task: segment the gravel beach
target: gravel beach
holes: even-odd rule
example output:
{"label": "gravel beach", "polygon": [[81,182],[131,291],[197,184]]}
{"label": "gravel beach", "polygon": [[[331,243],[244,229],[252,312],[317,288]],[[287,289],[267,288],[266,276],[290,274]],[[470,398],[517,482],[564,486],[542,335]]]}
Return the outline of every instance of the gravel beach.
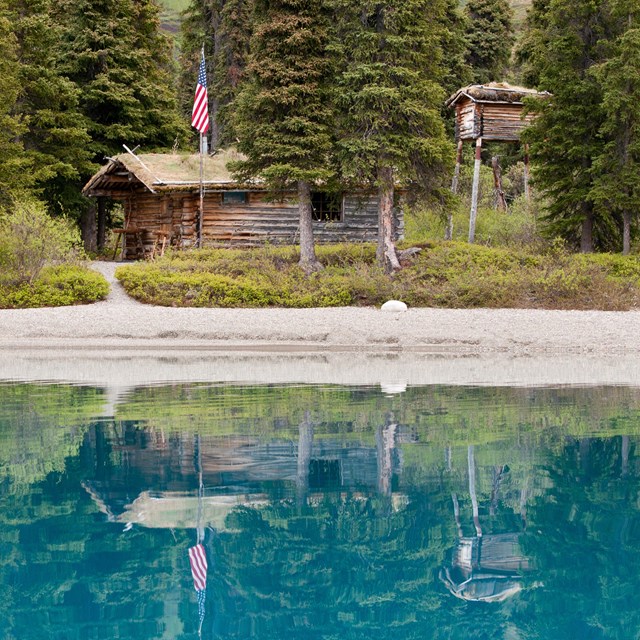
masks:
{"label": "gravel beach", "polygon": [[[515,310],[452,310],[421,308],[396,313],[370,308],[286,309],[209,309],[169,308],[144,305],[129,298],[113,276],[117,263],[95,262],[92,267],[104,274],[112,285],[108,299],[92,305],[28,310],[0,310],[0,379],[82,377],[80,364],[66,368],[67,374],[54,374],[55,362],[66,359],[102,362],[102,370],[113,360],[113,376],[125,378],[136,360],[151,381],[185,377],[184,371],[161,372],[157,360],[214,362],[218,378],[315,380],[308,356],[313,355],[338,383],[342,378],[381,381],[387,372],[390,381],[444,382],[459,378],[462,383],[573,383],[611,382],[617,384],[640,384],[640,311],[622,312]],[[49,369],[30,374],[35,362],[48,363]],[[265,371],[252,373],[260,361],[271,363]],[[221,361],[237,363],[228,372],[220,365]],[[117,364],[124,357],[131,363],[127,368]],[[205,378],[203,371],[186,377]]]}

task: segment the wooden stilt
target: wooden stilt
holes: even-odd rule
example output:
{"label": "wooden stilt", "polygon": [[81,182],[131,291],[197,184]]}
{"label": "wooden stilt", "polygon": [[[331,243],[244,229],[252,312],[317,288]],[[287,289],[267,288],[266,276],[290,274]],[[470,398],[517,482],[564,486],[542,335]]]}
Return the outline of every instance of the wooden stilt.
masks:
{"label": "wooden stilt", "polygon": [[[456,163],[452,181],[451,190],[453,194],[457,194],[463,151],[463,141],[458,139],[457,148]],[[450,210],[447,221],[447,226],[445,232],[445,240],[452,240],[453,232],[453,212]]]}
{"label": "wooden stilt", "polygon": [[475,235],[475,229],[477,214],[479,191],[480,170],[481,160],[482,137],[477,137],[476,142],[474,170],[472,192],[472,196],[470,216],[468,241],[473,244]]}

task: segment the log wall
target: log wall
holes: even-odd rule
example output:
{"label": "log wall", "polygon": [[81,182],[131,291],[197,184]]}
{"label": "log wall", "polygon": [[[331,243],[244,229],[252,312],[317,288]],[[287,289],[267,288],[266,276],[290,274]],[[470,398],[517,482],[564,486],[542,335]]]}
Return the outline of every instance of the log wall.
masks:
{"label": "log wall", "polygon": [[[269,201],[264,192],[247,192],[247,202],[241,203],[223,204],[221,191],[204,194],[203,247],[231,246],[240,247],[258,246],[266,243],[277,244],[296,244],[299,240],[299,225],[297,204],[291,200]],[[199,197],[197,193],[183,192],[169,193],[160,195],[142,192],[130,195],[125,205],[128,229],[138,229],[138,236],[127,233],[124,257],[128,259],[140,258],[142,253],[149,255],[153,249],[159,231],[168,231],[172,245],[182,248],[194,247],[197,243]],[[342,221],[314,222],[314,239],[320,243],[345,242],[375,242],[377,238],[378,217],[377,198],[373,195],[350,195],[344,197]],[[396,239],[404,236],[404,221],[399,210],[396,217]],[[139,238],[143,246],[141,251]]]}

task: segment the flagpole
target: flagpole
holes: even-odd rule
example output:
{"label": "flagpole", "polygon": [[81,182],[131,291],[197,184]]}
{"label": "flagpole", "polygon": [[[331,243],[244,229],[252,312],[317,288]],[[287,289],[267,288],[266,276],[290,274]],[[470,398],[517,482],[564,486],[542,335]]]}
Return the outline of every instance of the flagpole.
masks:
{"label": "flagpole", "polygon": [[206,139],[203,133],[200,133],[200,176],[199,199],[199,210],[198,233],[198,247],[202,249],[203,231],[204,205],[204,160]]}

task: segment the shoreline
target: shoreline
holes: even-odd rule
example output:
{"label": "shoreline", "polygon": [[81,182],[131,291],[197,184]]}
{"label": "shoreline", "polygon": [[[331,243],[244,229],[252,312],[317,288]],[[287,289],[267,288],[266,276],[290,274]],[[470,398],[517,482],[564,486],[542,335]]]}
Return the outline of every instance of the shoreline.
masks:
{"label": "shoreline", "polygon": [[640,387],[640,311],[613,312],[488,309],[467,310],[423,308],[394,313],[372,308],[272,309],[213,309],[150,307],[130,299],[113,276],[116,263],[93,263],[111,281],[112,291],[106,300],[86,306],[11,310],[0,310],[0,380],[45,380],[118,386],[120,377],[132,385],[173,380],[193,381],[302,382],[308,381],[347,384],[427,384],[516,384],[520,385],[561,384],[626,384]]}

